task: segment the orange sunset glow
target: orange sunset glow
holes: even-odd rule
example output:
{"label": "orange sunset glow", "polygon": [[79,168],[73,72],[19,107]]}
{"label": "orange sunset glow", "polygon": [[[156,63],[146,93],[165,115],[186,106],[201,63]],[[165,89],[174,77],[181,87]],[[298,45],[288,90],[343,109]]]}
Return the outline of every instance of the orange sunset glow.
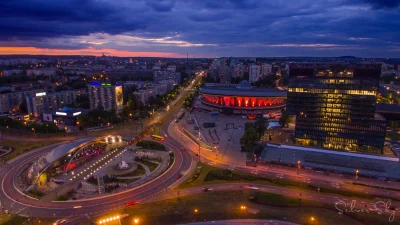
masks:
{"label": "orange sunset glow", "polygon": [[166,52],[143,52],[127,51],[123,51],[115,49],[98,49],[90,48],[69,50],[65,49],[51,49],[47,48],[25,47],[0,47],[0,55],[24,54],[31,55],[87,55],[100,56],[103,54],[121,57],[169,57],[174,58],[181,57],[179,54]]}

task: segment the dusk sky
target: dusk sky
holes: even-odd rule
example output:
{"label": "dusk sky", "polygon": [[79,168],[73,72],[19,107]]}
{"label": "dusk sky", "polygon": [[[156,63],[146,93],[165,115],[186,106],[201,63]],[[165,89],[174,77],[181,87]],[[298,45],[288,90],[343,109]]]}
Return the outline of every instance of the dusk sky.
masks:
{"label": "dusk sky", "polygon": [[0,54],[41,54],[64,55],[68,54],[87,55],[99,55],[103,52],[108,55],[121,56],[143,56],[186,57],[186,52],[191,57],[235,56],[241,57],[306,56],[338,56],[349,55],[361,57],[400,57],[400,0],[286,0],[265,1],[261,0],[1,0],[0,5],[1,30],[0,41]]}

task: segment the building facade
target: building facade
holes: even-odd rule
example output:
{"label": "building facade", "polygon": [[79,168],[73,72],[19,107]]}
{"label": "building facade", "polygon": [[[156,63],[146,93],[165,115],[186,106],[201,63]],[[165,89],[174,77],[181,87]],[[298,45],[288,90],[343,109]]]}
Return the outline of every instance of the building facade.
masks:
{"label": "building facade", "polygon": [[272,65],[270,64],[262,64],[261,69],[261,76],[268,76],[272,74]]}
{"label": "building facade", "polygon": [[237,64],[239,65],[235,65],[233,68],[232,77],[241,77],[239,78],[243,77],[245,72],[246,66],[242,64]]}
{"label": "building facade", "polygon": [[282,110],[286,105],[286,91],[273,88],[259,88],[253,87],[246,81],[242,81],[236,85],[229,85],[206,83],[200,90],[202,98],[202,103],[207,106],[230,113],[241,114],[251,113],[254,114],[262,114],[274,110]]}
{"label": "building facade", "polygon": [[382,118],[375,116],[375,110],[377,93],[381,68],[381,64],[325,64],[303,63],[292,63],[290,67],[287,106],[287,112],[296,116],[295,141],[297,144],[317,146],[331,149],[373,153],[382,153],[386,131],[386,121]]}
{"label": "building facade", "polygon": [[261,66],[255,65],[251,65],[249,68],[249,83],[251,83],[255,82],[259,80],[261,76]]}
{"label": "building facade", "polygon": [[41,92],[41,90],[33,90],[29,91],[21,91],[8,93],[4,94],[0,94],[0,113],[7,113],[11,111],[18,111],[19,109],[19,105],[29,96],[34,96],[36,92]]}
{"label": "building facade", "polygon": [[115,84],[92,81],[88,87],[88,92],[90,103],[90,109],[102,108],[108,111],[115,109],[117,114],[122,110],[123,102],[123,98],[122,87],[120,83]]}
{"label": "building facade", "polygon": [[181,83],[181,74],[180,72],[162,71],[154,71],[154,75],[153,80],[155,82],[159,82],[163,80],[173,80],[176,85]]}
{"label": "building facade", "polygon": [[34,117],[38,117],[42,115],[46,111],[57,110],[64,107],[68,105],[75,104],[77,96],[79,96],[81,91],[79,90],[69,90],[71,91],[66,91],[50,93],[42,92],[38,92],[33,95],[27,96],[26,98],[28,113]]}

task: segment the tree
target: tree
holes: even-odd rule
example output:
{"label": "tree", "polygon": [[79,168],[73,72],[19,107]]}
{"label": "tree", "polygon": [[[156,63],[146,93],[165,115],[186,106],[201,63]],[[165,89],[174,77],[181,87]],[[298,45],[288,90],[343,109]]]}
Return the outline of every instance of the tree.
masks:
{"label": "tree", "polygon": [[19,107],[19,111],[22,113],[26,114],[28,113],[27,104],[26,100],[25,99],[20,103]]}
{"label": "tree", "polygon": [[279,124],[283,127],[288,127],[288,126],[291,121],[291,120],[289,116],[285,110],[284,109],[280,112],[282,112],[282,116],[279,119]]}
{"label": "tree", "polygon": [[252,123],[246,123],[245,126],[245,130],[244,134],[241,138],[240,140],[240,144],[243,145],[246,151],[251,151],[256,144],[259,140],[259,134],[254,124]]}
{"label": "tree", "polygon": [[255,123],[255,127],[258,133],[259,137],[263,136],[263,135],[266,130],[266,126],[267,120],[264,118],[258,118]]}

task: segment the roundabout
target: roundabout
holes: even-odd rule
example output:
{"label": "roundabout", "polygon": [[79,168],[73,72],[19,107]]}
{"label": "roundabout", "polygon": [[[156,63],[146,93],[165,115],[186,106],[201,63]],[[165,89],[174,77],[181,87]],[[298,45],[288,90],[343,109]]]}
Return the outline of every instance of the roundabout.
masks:
{"label": "roundabout", "polygon": [[164,143],[174,155],[174,162],[163,174],[152,180],[140,186],[120,192],[90,199],[66,201],[59,202],[55,201],[45,201],[41,199],[38,200],[22,193],[16,188],[14,180],[17,173],[20,170],[27,164],[54,149],[57,145],[41,148],[13,160],[0,170],[2,192],[0,194],[1,203],[3,208],[7,209],[11,213],[27,217],[68,217],[67,221],[77,220],[81,217],[88,218],[84,215],[91,215],[115,209],[117,207],[122,207],[126,202],[134,200],[142,201],[162,191],[167,189],[177,181],[177,176],[183,171],[187,171],[191,164],[192,156],[186,152],[183,151],[172,141]]}

